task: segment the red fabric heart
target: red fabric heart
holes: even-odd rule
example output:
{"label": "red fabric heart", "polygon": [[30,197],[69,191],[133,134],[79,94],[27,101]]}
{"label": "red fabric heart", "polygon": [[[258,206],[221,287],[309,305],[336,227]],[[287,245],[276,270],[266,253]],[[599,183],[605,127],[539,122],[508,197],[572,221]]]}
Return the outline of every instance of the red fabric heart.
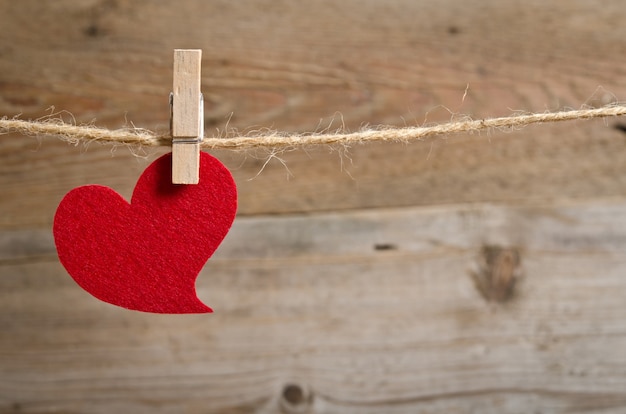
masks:
{"label": "red fabric heart", "polygon": [[62,199],[55,216],[53,232],[60,261],[75,281],[84,289],[97,298],[109,303],[133,310],[158,313],[204,313],[213,311],[196,297],[195,284],[197,275],[227,234],[234,219],[237,206],[236,186],[230,173],[216,158],[201,152],[199,185],[176,185],[171,183],[171,154],[164,155],[151,164],[143,173],[136,184],[130,204],[110,188],[97,185],[82,186],[71,191]]}

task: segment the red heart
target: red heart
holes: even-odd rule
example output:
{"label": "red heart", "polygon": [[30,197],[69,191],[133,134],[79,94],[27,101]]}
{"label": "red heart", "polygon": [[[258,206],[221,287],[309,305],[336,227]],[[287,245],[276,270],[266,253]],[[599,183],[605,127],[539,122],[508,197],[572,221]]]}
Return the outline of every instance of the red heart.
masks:
{"label": "red heart", "polygon": [[199,272],[227,234],[235,216],[237,205],[236,186],[230,173],[216,158],[201,152],[200,169],[200,182],[196,185],[176,185],[171,183],[171,154],[164,155],[151,164],[143,173],[136,184],[130,204],[110,188],[97,185],[82,186],[71,191],[62,199],[55,216],[53,232],[60,261],[72,277],[82,288],[103,301],[129,309],[158,313],[204,313],[213,311],[196,297],[195,282]]}

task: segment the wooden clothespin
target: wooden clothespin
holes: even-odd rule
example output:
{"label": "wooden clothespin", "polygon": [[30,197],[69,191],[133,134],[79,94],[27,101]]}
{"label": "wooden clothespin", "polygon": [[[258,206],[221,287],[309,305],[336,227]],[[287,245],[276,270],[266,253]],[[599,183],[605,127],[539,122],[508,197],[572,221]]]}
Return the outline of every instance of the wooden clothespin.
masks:
{"label": "wooden clothespin", "polygon": [[192,50],[176,49],[174,53],[173,91],[170,96],[171,112],[172,158],[172,183],[177,184],[198,184],[199,178],[200,144],[204,134],[204,122],[203,97],[201,93],[201,59],[202,51],[196,49]]}

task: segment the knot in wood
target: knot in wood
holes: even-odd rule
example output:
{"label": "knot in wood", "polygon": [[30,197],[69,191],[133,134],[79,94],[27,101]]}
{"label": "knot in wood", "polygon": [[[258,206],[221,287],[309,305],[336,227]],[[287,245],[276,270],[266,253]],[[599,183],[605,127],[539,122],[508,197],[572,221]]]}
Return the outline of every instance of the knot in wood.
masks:
{"label": "knot in wood", "polygon": [[312,402],[312,395],[308,386],[294,383],[288,383],[283,387],[280,399],[280,405],[283,413],[290,414],[301,414],[308,413]]}
{"label": "knot in wood", "polygon": [[521,258],[519,249],[512,247],[506,247],[491,245],[486,245],[482,247],[479,259],[479,263],[476,271],[471,272],[472,277],[478,290],[487,301],[504,302],[508,301],[513,297],[515,285],[521,274]]}

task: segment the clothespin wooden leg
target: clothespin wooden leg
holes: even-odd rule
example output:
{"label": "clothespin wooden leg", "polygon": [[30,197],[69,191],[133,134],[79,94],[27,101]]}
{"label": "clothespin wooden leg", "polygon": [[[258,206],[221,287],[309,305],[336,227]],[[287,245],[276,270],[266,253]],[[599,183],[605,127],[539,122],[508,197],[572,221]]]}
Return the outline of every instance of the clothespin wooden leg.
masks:
{"label": "clothespin wooden leg", "polygon": [[201,82],[201,50],[191,50],[175,49],[174,56],[173,91],[171,98],[172,169],[172,183],[177,184],[198,184],[199,178],[200,143],[203,137],[204,122],[203,99],[200,88]]}

